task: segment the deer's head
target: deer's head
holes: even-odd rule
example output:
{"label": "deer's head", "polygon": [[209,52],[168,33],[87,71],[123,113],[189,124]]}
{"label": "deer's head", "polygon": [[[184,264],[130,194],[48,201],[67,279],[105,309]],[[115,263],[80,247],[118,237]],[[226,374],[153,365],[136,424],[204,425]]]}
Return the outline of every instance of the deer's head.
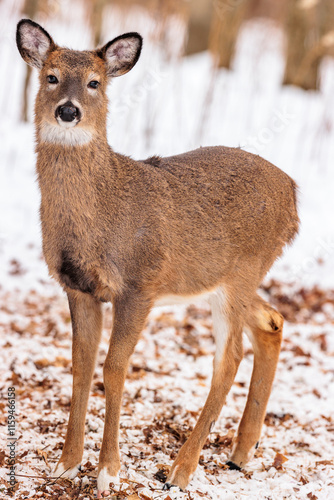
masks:
{"label": "deer's head", "polygon": [[106,87],[111,78],[125,74],[135,65],[139,58],[142,46],[142,37],[137,33],[128,33],[121,35],[97,50],[89,51],[77,51],[59,47],[42,27],[33,21],[25,19],[18,22],[16,39],[19,52],[26,63],[38,69],[40,86],[35,106],[37,132],[39,141],[67,145],[82,145],[87,143],[97,134],[105,134],[107,107]]}

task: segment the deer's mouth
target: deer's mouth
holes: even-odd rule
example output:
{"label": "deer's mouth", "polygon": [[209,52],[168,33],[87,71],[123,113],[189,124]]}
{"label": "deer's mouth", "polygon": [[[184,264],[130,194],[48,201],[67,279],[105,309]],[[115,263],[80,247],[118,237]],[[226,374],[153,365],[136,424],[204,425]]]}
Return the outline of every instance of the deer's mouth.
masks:
{"label": "deer's mouth", "polygon": [[45,121],[41,124],[39,133],[40,135],[40,141],[55,144],[66,146],[79,146],[87,144],[92,140],[93,136],[93,131],[88,128],[84,127],[79,127],[75,128],[78,122],[62,123],[58,124]]}
{"label": "deer's mouth", "polygon": [[79,119],[75,119],[74,121],[68,122],[62,120],[58,117],[59,118],[56,118],[58,125],[62,127],[63,128],[67,129],[75,127],[80,121]]}

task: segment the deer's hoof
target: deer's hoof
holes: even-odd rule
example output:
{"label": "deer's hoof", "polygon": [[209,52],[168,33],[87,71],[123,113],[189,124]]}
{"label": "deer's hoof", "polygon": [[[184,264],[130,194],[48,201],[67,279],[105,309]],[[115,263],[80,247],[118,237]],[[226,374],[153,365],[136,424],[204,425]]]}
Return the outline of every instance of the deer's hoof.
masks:
{"label": "deer's hoof", "polygon": [[59,462],[56,467],[54,473],[57,478],[61,478],[74,479],[77,475],[80,470],[81,472],[81,464],[79,464],[72,468],[66,468],[62,462]]}
{"label": "deer's hoof", "polygon": [[241,467],[236,464],[235,463],[231,461],[227,461],[226,464],[229,468],[229,469],[233,470],[237,470],[240,471],[241,469]]}
{"label": "deer's hoof", "polygon": [[163,486],[162,490],[171,490],[169,489],[176,487],[174,488],[179,488],[179,489],[182,493],[184,490],[180,487],[174,484],[172,484],[168,482],[166,482]]}
{"label": "deer's hoof", "polygon": [[98,499],[101,498],[109,496],[111,494],[109,490],[104,490],[106,491],[98,491],[97,496]]}
{"label": "deer's hoof", "polygon": [[97,482],[97,486],[98,494],[97,498],[102,498],[106,496],[110,495],[110,485],[111,483],[116,487],[120,485],[120,480],[118,475],[116,476],[112,476],[112,475],[108,473],[108,471],[107,467],[103,467],[100,471],[98,475]]}

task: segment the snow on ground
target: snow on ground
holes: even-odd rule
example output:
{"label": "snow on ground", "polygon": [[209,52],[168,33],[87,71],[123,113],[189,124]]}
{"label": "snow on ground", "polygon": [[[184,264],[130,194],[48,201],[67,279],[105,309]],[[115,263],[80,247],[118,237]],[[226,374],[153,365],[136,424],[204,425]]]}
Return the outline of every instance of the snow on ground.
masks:
{"label": "snow on ground", "polygon": [[[224,465],[230,452],[232,440],[244,408],[252,363],[252,353],[249,345],[245,344],[245,356],[221,416],[205,445],[196,474],[186,493],[174,491],[162,495],[162,481],[178,450],[194,426],[209,389],[214,351],[211,316],[207,307],[169,310],[158,309],[153,313],[134,354],[125,387],[122,409],[120,444],[123,464],[121,469],[122,489],[133,495],[132,499],[231,499],[254,498],[280,500],[284,498],[313,499],[332,499],[334,490],[333,441],[334,424],[333,420],[334,376],[333,363],[334,343],[333,298],[327,304],[327,313],[318,314],[316,320],[304,323],[301,316],[285,303],[286,313],[290,315],[291,323],[286,325],[281,357],[260,444],[254,458],[242,472],[226,470]],[[69,316],[65,299],[58,294],[48,299],[39,295],[12,292],[2,298],[0,321],[3,331],[0,354],[1,378],[4,383],[3,392],[10,386],[16,387],[18,435],[22,437],[17,443],[17,477],[19,484],[16,498],[69,498],[73,488],[77,498],[93,498],[99,449],[102,437],[105,407],[103,391],[102,366],[107,350],[111,318],[108,310],[86,422],[86,437],[82,474],[72,483],[61,479],[54,485],[52,471],[60,454],[70,405],[71,383],[71,345]],[[316,297],[307,296],[299,307],[309,310]],[[5,443],[6,410],[2,412],[1,421]]]}
{"label": "snow on ground", "polygon": [[[334,227],[330,215],[334,213],[334,169],[334,63],[329,59],[322,67],[322,93],[310,93],[280,86],[284,64],[282,34],[274,25],[262,21],[249,23],[243,30],[233,71],[212,73],[209,55],[204,54],[180,60],[176,57],[166,59],[166,48],[150,43],[155,25],[139,11],[121,23],[116,11],[111,11],[105,21],[105,41],[124,31],[138,30],[144,34],[145,44],[142,58],[132,72],[114,82],[110,90],[109,140],[114,149],[139,159],[154,154],[171,155],[203,145],[239,146],[265,157],[294,177],[300,186],[301,231],[296,241],[270,273],[263,291],[290,322],[286,323],[282,353],[259,448],[244,472],[225,470],[224,466],[244,405],[251,371],[252,353],[249,345],[245,343],[245,356],[221,417],[205,446],[197,472],[186,493],[172,492],[162,494],[160,481],[195,422],[209,389],[214,349],[211,332],[211,319],[207,308],[173,308],[154,311],[133,356],[124,394],[121,435],[123,488],[128,487],[127,493],[117,497],[173,499],[241,499],[246,497],[264,499],[332,499],[334,495],[333,435],[334,321],[333,277],[334,273]],[[9,0],[0,3],[0,107],[2,114],[0,125],[0,360],[2,400],[0,404],[1,450],[5,449],[7,419],[6,398],[8,386],[16,387],[18,421],[17,470],[19,485],[15,498],[92,498],[104,416],[102,369],[110,328],[109,307],[87,416],[84,470],[73,484],[60,480],[56,483],[26,476],[50,477],[63,443],[70,402],[71,382],[71,342],[69,317],[65,297],[49,277],[42,257],[38,217],[39,195],[34,173],[34,136],[32,124],[19,123],[24,67],[14,44],[15,24],[20,17]],[[43,23],[57,41],[79,49],[91,46],[82,14]],[[4,487],[7,469],[1,468],[0,498],[6,498]],[[37,91],[35,74],[30,97]],[[0,465],[5,465],[5,456],[0,449]],[[178,35],[179,26],[173,26],[170,33]],[[288,459],[283,464],[280,455]]]}

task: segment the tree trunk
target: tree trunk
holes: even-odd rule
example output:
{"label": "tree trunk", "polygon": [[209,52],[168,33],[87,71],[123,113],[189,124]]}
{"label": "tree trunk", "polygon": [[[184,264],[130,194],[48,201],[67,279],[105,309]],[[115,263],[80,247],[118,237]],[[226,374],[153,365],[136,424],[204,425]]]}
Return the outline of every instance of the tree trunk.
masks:
{"label": "tree trunk", "polygon": [[210,30],[210,26],[213,9],[213,2],[210,0],[190,0],[188,9],[189,7],[188,36],[187,42],[185,48],[185,55],[191,55],[208,49]]}
{"label": "tree trunk", "polygon": [[286,17],[286,12],[287,6],[290,0],[249,0],[250,5],[247,14],[248,18],[254,18],[263,17],[275,20],[282,25]]}
{"label": "tree trunk", "polygon": [[[28,120],[28,114],[29,92],[30,82],[31,80],[32,68],[26,65],[25,76],[25,81],[23,91],[21,118],[22,121],[27,122]],[[34,18],[38,12],[39,4],[39,0],[25,0],[24,4],[22,8],[22,13],[30,19],[34,19]]]}
{"label": "tree trunk", "polygon": [[329,55],[334,56],[334,0],[322,0],[321,19],[321,36],[322,34],[321,42],[324,49],[325,54]]}
{"label": "tree trunk", "polygon": [[95,48],[102,43],[102,30],[103,16],[103,12],[108,3],[108,0],[92,0],[92,24],[94,43]]}
{"label": "tree trunk", "polygon": [[288,8],[286,24],[287,40],[287,56],[283,85],[293,84],[307,90],[319,90],[319,68],[322,52],[319,44],[320,40],[320,15],[323,2],[320,0],[290,0]]}
{"label": "tree trunk", "polygon": [[215,62],[218,67],[222,67],[230,69],[235,51],[237,39],[239,33],[240,27],[246,16],[247,10],[249,6],[249,0],[213,0],[213,10],[211,26],[209,47],[215,59]]}

